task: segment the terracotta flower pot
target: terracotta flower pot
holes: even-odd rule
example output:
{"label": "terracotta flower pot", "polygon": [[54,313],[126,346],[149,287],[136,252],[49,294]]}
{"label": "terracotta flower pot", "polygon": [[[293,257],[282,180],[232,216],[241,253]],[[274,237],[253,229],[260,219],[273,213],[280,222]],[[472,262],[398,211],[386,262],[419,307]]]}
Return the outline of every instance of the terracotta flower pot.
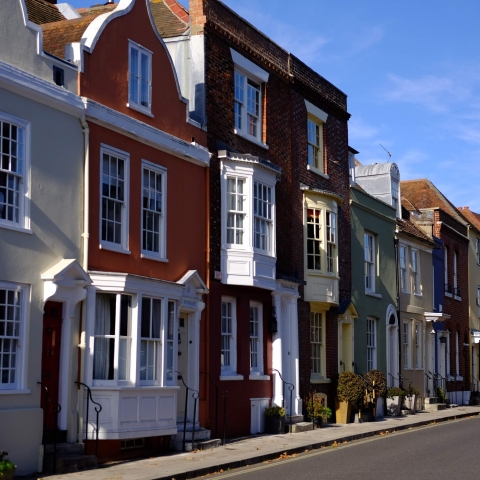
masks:
{"label": "terracotta flower pot", "polygon": [[351,405],[349,402],[337,401],[336,412],[336,423],[345,424],[350,423],[351,409]]}

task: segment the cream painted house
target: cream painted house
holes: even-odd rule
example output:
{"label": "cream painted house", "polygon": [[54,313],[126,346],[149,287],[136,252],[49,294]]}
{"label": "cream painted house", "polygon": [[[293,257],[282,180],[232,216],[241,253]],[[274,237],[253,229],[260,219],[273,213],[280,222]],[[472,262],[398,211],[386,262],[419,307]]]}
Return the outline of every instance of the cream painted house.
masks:
{"label": "cream painted house", "polygon": [[[80,97],[64,89],[64,85],[75,91],[78,73],[75,67],[43,53],[41,28],[29,21],[24,0],[2,0],[0,22],[0,140],[1,147],[0,180],[0,338],[0,450],[8,451],[11,460],[18,466],[17,475],[41,470],[44,412],[40,406],[47,404],[43,388],[53,375],[60,379],[56,388],[50,389],[51,399],[62,406],[58,421],[60,429],[66,430],[68,425],[75,425],[76,419],[67,406],[70,398],[76,399],[76,385],[64,381],[75,367],[77,356],[72,354],[78,342],[70,333],[77,330],[80,314],[79,302],[87,295],[84,287],[91,282],[81,266],[84,136],[80,122],[84,109]],[[57,327],[44,325],[44,311],[56,319]],[[56,373],[45,370],[50,358],[58,365]],[[42,350],[52,355],[42,359]]]}

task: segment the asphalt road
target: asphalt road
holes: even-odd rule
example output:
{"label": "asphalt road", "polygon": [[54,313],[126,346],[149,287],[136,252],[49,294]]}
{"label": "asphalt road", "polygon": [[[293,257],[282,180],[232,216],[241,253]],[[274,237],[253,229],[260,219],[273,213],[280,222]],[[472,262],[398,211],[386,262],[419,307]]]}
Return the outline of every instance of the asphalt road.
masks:
{"label": "asphalt road", "polygon": [[310,452],[260,465],[235,470],[214,476],[215,479],[232,478],[239,480],[245,479],[252,480],[257,479],[266,480],[331,479],[335,480],[354,479],[423,479],[447,480],[468,479],[480,479],[480,418],[476,417],[421,427],[399,433],[389,434],[362,441],[357,441]]}

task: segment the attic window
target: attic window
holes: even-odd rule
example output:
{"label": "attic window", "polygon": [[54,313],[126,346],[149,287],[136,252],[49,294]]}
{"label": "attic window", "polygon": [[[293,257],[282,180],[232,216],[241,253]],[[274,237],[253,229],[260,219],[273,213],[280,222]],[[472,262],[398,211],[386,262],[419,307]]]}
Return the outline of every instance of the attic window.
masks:
{"label": "attic window", "polygon": [[60,86],[64,86],[64,70],[56,66],[53,66],[53,80],[56,85]]}

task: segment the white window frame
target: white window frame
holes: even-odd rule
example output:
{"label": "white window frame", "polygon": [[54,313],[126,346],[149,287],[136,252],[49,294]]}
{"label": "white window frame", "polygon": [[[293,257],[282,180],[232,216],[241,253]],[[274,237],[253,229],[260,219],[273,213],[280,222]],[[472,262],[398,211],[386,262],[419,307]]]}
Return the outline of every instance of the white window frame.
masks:
{"label": "white window frame", "polygon": [[[128,107],[151,116],[152,93],[152,52],[144,47],[129,39],[128,54],[128,100],[127,107]],[[148,61],[148,72],[147,85],[148,105],[142,105],[141,98],[142,91],[141,84],[143,80],[141,73],[141,61],[142,55],[146,56]],[[132,59],[132,52],[133,50],[137,51],[138,55],[137,65],[138,73],[137,97],[139,101],[135,101],[131,94],[132,83],[132,68],[133,64]]]}
{"label": "white window frame", "polygon": [[407,254],[407,247],[403,245],[399,245],[399,252],[400,274],[400,284],[402,292],[409,292],[408,286],[409,282],[408,281]]}
{"label": "white window frame", "polygon": [[[141,197],[141,235],[140,239],[141,251],[141,257],[150,259],[167,261],[166,254],[166,229],[167,223],[166,219],[167,213],[167,171],[165,168],[146,160],[142,160],[141,180],[142,184],[140,193]],[[153,215],[159,215],[159,251],[157,252],[144,249],[144,230],[146,227],[144,217],[145,212],[144,195],[145,191],[144,178],[144,171],[148,171],[157,175],[161,175],[161,213],[156,212],[149,209],[146,210],[151,211]]]}
{"label": "white window frame", "polygon": [[[239,248],[243,246],[248,246],[248,234],[250,230],[249,226],[247,224],[247,213],[249,209],[249,204],[247,180],[245,177],[231,175],[227,175],[226,182],[226,222],[225,226],[226,232],[226,243],[230,248],[234,247]],[[240,198],[242,205],[242,209],[234,208],[230,208],[230,200],[233,196],[235,200],[235,206],[238,207]],[[235,188],[235,192],[229,189],[231,182],[234,182]],[[229,216],[234,219],[234,225],[229,225]],[[229,230],[233,231],[233,238],[229,238]],[[242,185],[242,192],[239,192],[239,185]],[[239,236],[241,233],[241,241],[239,241]],[[234,241],[228,241],[232,239]]]}
{"label": "white window frame", "polygon": [[373,369],[377,369],[377,320],[372,317],[367,317],[367,372]]}
{"label": "white window frame", "polygon": [[[92,340],[92,386],[129,386],[133,385],[132,376],[132,369],[134,362],[134,350],[133,345],[135,340],[134,335],[135,329],[134,327],[139,318],[135,316],[135,310],[138,310],[137,298],[132,294],[125,292],[111,292],[98,290],[95,295],[95,314],[93,319]],[[113,379],[94,379],[95,359],[95,338],[101,338],[114,339],[113,369],[114,375]],[[114,334],[96,334],[97,311],[98,309],[97,303],[98,295],[115,295],[115,330]],[[129,332],[126,337],[120,335],[121,300],[122,296],[130,296],[130,301],[131,317],[130,319]],[[120,350],[120,338],[126,338],[130,345],[127,345],[128,353],[128,364],[126,370],[126,379],[119,379],[118,374],[119,370]]]}
{"label": "white window frame", "polygon": [[453,292],[454,298],[459,299],[461,298],[461,295],[457,295],[458,283],[458,255],[457,251],[454,251],[453,262]]}
{"label": "white window frame", "polygon": [[[250,339],[249,337],[250,347],[249,351],[250,359],[250,377],[263,376],[264,372],[263,351],[263,307],[262,303],[256,302],[250,302]],[[252,312],[256,312],[256,316],[257,330],[256,335],[252,335]],[[257,364],[256,368],[252,366],[252,350],[253,342],[256,347]]]}
{"label": "white window frame", "polygon": [[480,240],[478,237],[476,238],[475,247],[476,259],[477,265],[480,265]]}
{"label": "white window frame", "polygon": [[405,369],[411,369],[411,352],[412,320],[403,320],[402,341],[402,352],[404,357],[403,364]]}
{"label": "white window frame", "polygon": [[[26,356],[28,351],[28,347],[26,339],[26,333],[28,330],[28,323],[29,286],[5,282],[0,282],[0,290],[18,292],[20,296],[18,307],[19,311],[18,330],[17,334],[8,335],[8,339],[14,342],[15,346],[15,378],[13,383],[1,383],[2,379],[2,368],[0,368],[0,395],[16,392],[21,392],[30,393],[25,389],[26,377],[25,367],[26,363]],[[6,325],[4,330],[0,328],[0,353],[2,350],[2,340],[6,338]],[[0,321],[6,319],[9,310],[5,307],[5,314],[0,316]],[[5,300],[8,301],[8,295]]]}
{"label": "white window frame", "polygon": [[[374,234],[365,230],[364,235],[364,267],[365,293],[375,293],[376,289],[376,239]],[[367,284],[370,277],[370,286]],[[367,241],[369,245],[367,247]]]}
{"label": "white window frame", "polygon": [[[324,228],[323,216],[324,208],[316,208],[312,206],[307,206],[306,211],[306,218],[305,222],[306,226],[306,246],[305,250],[307,270],[313,272],[323,272],[323,258],[325,255],[321,246],[324,244],[323,236],[324,236],[323,232]],[[313,257],[313,268],[310,268],[309,263],[309,258]],[[311,224],[313,231],[313,235],[310,235],[309,230]],[[313,251],[309,253],[309,245],[313,245]],[[319,268],[316,268],[316,260],[318,256]],[[313,211],[313,217],[309,216],[309,210]],[[314,221],[308,221],[312,218]]]}
{"label": "white window frame", "polygon": [[[268,82],[269,74],[257,65],[239,53],[232,49],[230,49],[231,54],[234,65],[234,103],[233,107],[234,115],[234,130],[235,134],[239,135],[265,148],[269,148],[263,141],[263,135],[264,113],[263,109],[264,89],[264,84]],[[247,110],[246,106],[248,101],[248,79],[259,86],[259,101],[258,126],[256,135],[251,135],[248,130],[247,119]],[[235,105],[237,101],[236,90],[238,75],[243,76],[243,93],[244,91],[243,101],[240,107],[241,117],[241,121],[237,129],[237,124],[236,109]]]}
{"label": "white window frame", "polygon": [[446,246],[445,245],[443,250],[444,256],[444,291],[446,296],[452,297],[453,293],[454,292],[448,292],[446,287],[450,287],[449,283],[448,274],[448,258],[449,254],[448,247]]}
{"label": "white window frame", "polygon": [[420,284],[420,279],[419,256],[419,250],[411,248],[411,253],[412,276],[412,283],[413,293],[416,295],[421,295]]}
{"label": "white window frame", "polygon": [[318,146],[320,150],[319,157],[317,163],[310,161],[310,157],[307,152],[307,169],[323,177],[328,179],[329,177],[326,166],[326,156],[325,152],[326,148],[324,142],[325,128],[328,116],[328,114],[313,104],[306,100],[304,100],[307,113],[307,121],[306,125],[307,129],[307,151],[310,143],[308,138],[309,130],[309,122],[312,122],[319,127],[319,142]]}
{"label": "white window frame", "polygon": [[[262,138],[263,122],[262,101],[263,99],[262,84],[246,72],[236,67],[234,75],[234,83],[235,93],[234,97],[235,133],[240,133],[248,138],[251,138],[261,142]],[[250,95],[252,92],[255,94],[254,103],[258,110],[252,111],[250,107],[251,100]],[[255,128],[257,132],[251,133],[249,118],[256,119]],[[237,96],[237,91],[243,93],[243,99]]]}
{"label": "white window frame", "polygon": [[[112,250],[121,253],[131,253],[128,249],[129,233],[129,217],[130,189],[129,185],[130,179],[129,167],[130,163],[130,157],[128,153],[106,145],[101,144],[100,153],[100,213],[99,230],[100,248],[108,250]],[[124,196],[123,205],[121,209],[121,239],[120,243],[103,240],[102,230],[103,218],[103,155],[108,155],[124,161]]]}
{"label": "white window frame", "polygon": [[[224,250],[257,253],[271,257],[276,257],[276,194],[275,190],[276,180],[276,176],[247,163],[240,163],[229,160],[222,163],[221,185],[222,215],[222,247]],[[271,193],[271,218],[268,220],[270,224],[270,230],[269,249],[265,250],[255,247],[255,208],[254,187],[255,183],[269,188]],[[243,210],[229,210],[229,180],[235,180],[237,186],[239,181],[243,181]],[[228,220],[229,214],[237,216],[241,215],[243,219],[243,226],[239,229],[243,231],[243,238],[242,243],[233,243],[229,242],[228,230],[233,227],[228,227]],[[235,220],[235,226],[239,224]]]}
{"label": "white window frame", "polygon": [[337,270],[337,261],[338,257],[337,250],[337,214],[329,210],[326,210],[325,213],[326,223],[325,221],[326,244],[325,242],[326,248],[325,256],[326,260],[326,270],[328,274],[336,274]]}
{"label": "white window frame", "polygon": [[[158,385],[161,381],[163,345],[162,338],[162,331],[165,329],[164,324],[164,317],[163,313],[164,309],[164,299],[160,298],[152,297],[148,295],[142,295],[139,309],[138,342],[139,348],[138,375],[140,385]],[[154,348],[154,361],[152,362],[153,370],[153,378],[148,378],[148,368],[149,362],[146,363],[147,373],[147,378],[141,379],[142,369],[142,343],[151,344]],[[150,304],[150,316],[149,320],[150,326],[150,331],[148,336],[142,336],[142,331],[144,310],[144,304],[147,300]],[[160,302],[160,306],[159,311],[160,315],[158,327],[158,336],[156,337],[152,336],[153,314],[153,310],[152,306],[154,301]],[[167,342],[167,335],[165,335],[165,345]],[[165,347],[165,357],[166,355],[166,349]]]}
{"label": "white window frame", "polygon": [[[220,328],[221,338],[221,353],[223,350],[223,336],[229,336],[230,358],[229,365],[221,365],[221,375],[220,379],[227,379],[224,377],[233,377],[237,376],[237,314],[236,299],[232,297],[222,297],[221,306]],[[224,321],[223,309],[224,305],[230,305],[230,311],[231,331],[229,332],[224,331],[223,326]]]}
{"label": "white window frame", "polygon": [[[273,217],[274,209],[274,187],[265,184],[254,179],[253,184],[254,188],[253,203],[253,243],[254,249],[269,254],[272,250]],[[258,228],[260,225],[264,225],[265,229],[263,232]],[[256,243],[259,239],[260,246]],[[266,248],[262,248],[264,244]]]}
{"label": "white window frame", "polygon": [[[6,113],[0,111],[0,151],[1,153],[3,148],[1,143],[3,139],[3,122],[10,124],[15,126],[23,131],[23,159],[20,159],[23,164],[21,167],[21,174],[15,173],[11,173],[10,167],[2,170],[3,164],[2,154],[0,153],[0,173],[4,172],[8,175],[13,175],[19,179],[19,188],[18,193],[19,201],[18,205],[19,211],[19,221],[4,219],[0,218],[0,228],[2,228],[24,232],[31,233],[30,226],[31,220],[30,216],[31,174],[30,162],[31,146],[31,124],[27,121]],[[18,164],[18,148],[17,150],[17,166]],[[2,199],[6,204],[6,198]]]}
{"label": "white window frame", "polygon": [[[310,342],[311,364],[311,381],[326,379],[326,347],[325,342],[326,338],[325,325],[325,312],[310,311]],[[318,351],[314,353],[314,345],[318,345]]]}
{"label": "white window frame", "polygon": [[418,369],[422,369],[423,367],[422,341],[422,323],[418,322],[415,322],[415,368]]}
{"label": "white window frame", "polygon": [[[324,126],[323,122],[311,114],[308,114],[307,123],[307,163],[309,168],[317,173],[325,174],[324,162],[324,143],[323,139],[324,135]],[[314,138],[311,137],[312,129],[314,130]]]}

